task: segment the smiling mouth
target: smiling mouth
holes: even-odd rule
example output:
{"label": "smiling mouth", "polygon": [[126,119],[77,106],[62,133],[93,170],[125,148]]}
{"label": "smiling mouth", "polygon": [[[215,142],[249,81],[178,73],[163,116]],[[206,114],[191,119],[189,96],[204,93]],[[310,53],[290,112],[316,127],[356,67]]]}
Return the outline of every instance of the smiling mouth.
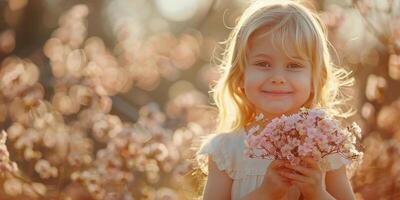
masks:
{"label": "smiling mouth", "polygon": [[262,93],[267,95],[274,96],[283,96],[292,94],[294,92],[286,91],[262,91]]}

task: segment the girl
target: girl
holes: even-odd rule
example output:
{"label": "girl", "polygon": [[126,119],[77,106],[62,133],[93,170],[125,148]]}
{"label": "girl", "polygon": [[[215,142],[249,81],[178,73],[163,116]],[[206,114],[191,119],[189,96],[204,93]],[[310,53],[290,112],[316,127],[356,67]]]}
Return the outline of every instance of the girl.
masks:
{"label": "girl", "polygon": [[222,65],[222,75],[220,79],[213,87],[213,96],[219,111],[217,131],[220,134],[214,134],[202,144],[197,154],[198,158],[207,154],[208,167],[204,169],[208,176],[203,195],[204,200],[243,199],[354,199],[354,195],[346,173],[346,165],[351,162],[337,155],[328,156],[319,162],[309,159],[305,159],[306,165],[294,167],[283,161],[252,158],[246,157],[244,153],[246,133],[255,117],[259,113],[263,113],[267,120],[283,115],[289,115],[298,111],[302,107],[323,107],[332,115],[338,117],[349,117],[349,112],[344,113],[339,109],[344,97],[339,95],[340,86],[351,85],[353,81],[345,70],[336,68],[331,62],[325,30],[318,16],[305,7],[295,2],[263,0],[254,2],[244,12],[233,31],[228,41],[228,45]]}

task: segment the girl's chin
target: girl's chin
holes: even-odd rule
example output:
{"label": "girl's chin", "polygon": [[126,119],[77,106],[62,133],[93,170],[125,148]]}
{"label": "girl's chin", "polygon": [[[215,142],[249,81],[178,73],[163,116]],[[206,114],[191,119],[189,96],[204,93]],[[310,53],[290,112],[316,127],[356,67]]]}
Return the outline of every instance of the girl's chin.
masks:
{"label": "girl's chin", "polygon": [[264,111],[263,111],[265,115],[275,117],[279,117],[284,114],[287,115],[289,115],[295,113],[295,110],[299,110],[300,109],[286,108],[288,107],[284,108],[275,107],[275,108],[264,109]]}

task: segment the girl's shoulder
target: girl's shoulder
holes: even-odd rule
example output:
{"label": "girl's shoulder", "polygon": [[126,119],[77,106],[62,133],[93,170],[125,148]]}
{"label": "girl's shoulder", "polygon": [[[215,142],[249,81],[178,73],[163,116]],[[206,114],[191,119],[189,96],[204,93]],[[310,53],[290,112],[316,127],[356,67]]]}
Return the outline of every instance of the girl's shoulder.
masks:
{"label": "girl's shoulder", "polygon": [[228,132],[220,133],[216,133],[210,134],[206,136],[202,139],[202,142],[198,152],[200,154],[204,152],[205,151],[216,148],[228,148],[232,146],[235,146],[242,143],[245,136],[244,128],[240,128],[240,129]]}
{"label": "girl's shoulder", "polygon": [[229,132],[221,133],[216,133],[208,135],[204,138],[202,143],[199,148],[196,156],[199,162],[204,164],[203,167],[201,166],[203,172],[207,173],[207,156],[209,156],[216,164],[219,170],[226,171],[229,175],[233,170],[236,162],[235,161],[237,158],[236,154],[243,152],[241,149],[243,149],[245,133],[243,128],[237,130]]}

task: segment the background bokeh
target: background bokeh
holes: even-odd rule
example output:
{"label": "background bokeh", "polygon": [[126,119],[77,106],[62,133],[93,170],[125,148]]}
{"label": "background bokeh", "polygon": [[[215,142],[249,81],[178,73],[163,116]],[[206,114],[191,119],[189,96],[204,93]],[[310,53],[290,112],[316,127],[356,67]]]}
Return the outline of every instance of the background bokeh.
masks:
{"label": "background bokeh", "polygon": [[[237,18],[250,1],[245,0],[64,0],[0,0],[0,127],[8,133],[6,145],[10,155],[10,160],[18,165],[18,170],[0,174],[0,199],[163,199],[192,199],[201,193],[203,176],[194,170],[193,153],[199,137],[212,133],[215,126],[216,112],[208,93],[210,84],[219,77],[217,65],[224,46],[220,43],[226,40]],[[336,64],[352,70],[357,84],[344,92],[352,96],[348,104],[358,111],[350,120],[359,123],[363,130],[362,143],[365,149],[364,160],[350,176],[357,199],[400,199],[400,78],[400,0],[309,0],[308,4],[316,9],[328,27],[329,38],[336,51],[332,51]],[[0,143],[0,161],[6,154],[4,148]]]}

